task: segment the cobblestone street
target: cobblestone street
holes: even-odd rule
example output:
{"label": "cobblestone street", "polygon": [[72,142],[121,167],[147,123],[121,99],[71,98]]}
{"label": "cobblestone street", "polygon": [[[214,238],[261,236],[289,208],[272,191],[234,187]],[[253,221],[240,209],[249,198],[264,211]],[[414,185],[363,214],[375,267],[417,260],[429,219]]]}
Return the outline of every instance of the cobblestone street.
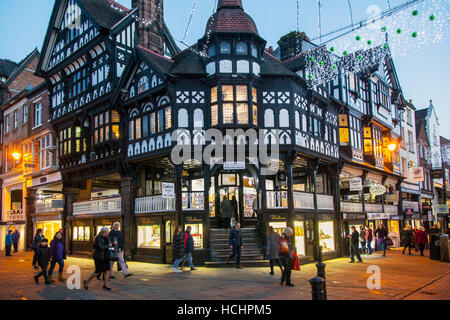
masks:
{"label": "cobblestone street", "polygon": [[[31,253],[20,253],[8,258],[1,252],[0,263],[0,300],[37,300],[41,299],[52,300],[99,300],[124,299],[128,300],[155,299],[192,299],[245,300],[249,299],[294,300],[311,300],[311,289],[308,280],[316,274],[315,264],[301,265],[301,272],[293,271],[293,282],[296,286],[292,288],[281,287],[279,283],[279,269],[274,277],[270,277],[268,268],[247,268],[240,270],[233,268],[214,269],[200,268],[196,271],[188,271],[178,274],[172,273],[169,266],[134,262],[128,263],[133,276],[125,280],[120,273],[115,273],[117,280],[111,280],[112,292],[104,292],[101,287],[101,283],[96,280],[91,283],[89,291],[83,290],[69,290],[65,283],[56,282],[49,286],[35,284],[32,278],[34,274],[31,265],[32,257]],[[363,256],[364,264],[348,264],[348,257],[326,261],[328,299],[333,300],[337,299],[352,300],[356,299],[387,300],[413,299],[425,300],[450,299],[450,264],[431,260],[427,257],[413,256],[403,256],[399,250],[389,250],[386,259],[377,253],[370,256]],[[381,290],[367,290],[366,283],[369,276],[366,272],[369,265],[378,265],[381,270]],[[66,267],[76,265],[80,267],[83,281],[93,270],[93,260],[70,257],[66,262]]]}

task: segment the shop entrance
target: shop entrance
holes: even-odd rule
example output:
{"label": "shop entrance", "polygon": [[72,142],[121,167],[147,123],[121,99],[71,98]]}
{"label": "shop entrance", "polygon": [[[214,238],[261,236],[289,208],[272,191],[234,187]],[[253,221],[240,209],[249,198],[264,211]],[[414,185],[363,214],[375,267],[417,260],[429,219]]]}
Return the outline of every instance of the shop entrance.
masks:
{"label": "shop entrance", "polygon": [[225,228],[221,216],[221,207],[225,197],[232,202],[233,213],[237,221],[241,223],[241,227],[249,228],[253,228],[256,226],[258,203],[258,196],[255,178],[250,173],[243,171],[244,172],[226,173],[220,173],[214,176],[214,190],[216,190],[214,200],[210,197],[210,201],[214,201],[214,205],[210,204],[210,208],[214,208],[214,215],[216,218],[216,227],[221,228]]}

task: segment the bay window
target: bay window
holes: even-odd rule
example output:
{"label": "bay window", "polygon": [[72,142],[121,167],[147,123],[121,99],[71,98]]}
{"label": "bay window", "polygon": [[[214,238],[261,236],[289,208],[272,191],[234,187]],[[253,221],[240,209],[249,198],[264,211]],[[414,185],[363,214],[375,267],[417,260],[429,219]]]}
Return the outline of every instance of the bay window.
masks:
{"label": "bay window", "polygon": [[120,123],[120,116],[117,110],[112,110],[96,115],[94,118],[94,134],[93,138],[94,144],[103,143],[111,140],[115,140],[119,139],[120,131],[119,127]]}
{"label": "bay window", "polygon": [[57,140],[55,136],[51,134],[49,134],[40,138],[40,168],[41,170],[49,168],[56,167],[57,165],[57,160],[56,156],[57,150]]}

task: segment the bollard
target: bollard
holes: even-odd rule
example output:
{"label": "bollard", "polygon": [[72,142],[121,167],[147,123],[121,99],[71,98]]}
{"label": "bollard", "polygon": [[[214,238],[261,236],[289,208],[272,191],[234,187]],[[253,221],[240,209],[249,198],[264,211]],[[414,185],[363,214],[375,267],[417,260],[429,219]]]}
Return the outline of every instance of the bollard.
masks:
{"label": "bollard", "polygon": [[316,263],[317,273],[317,277],[323,278],[324,282],[323,283],[323,300],[327,300],[326,278],[325,270],[326,264],[325,265],[322,261],[322,246],[319,246],[319,257],[317,265]]}
{"label": "bollard", "polygon": [[323,293],[323,287],[324,279],[319,277],[315,277],[309,280],[312,288],[312,300],[324,300]]}
{"label": "bollard", "polygon": [[440,237],[440,251],[441,261],[446,262],[450,261],[449,260],[449,243],[448,245],[449,240],[449,236],[446,234],[442,234]]}

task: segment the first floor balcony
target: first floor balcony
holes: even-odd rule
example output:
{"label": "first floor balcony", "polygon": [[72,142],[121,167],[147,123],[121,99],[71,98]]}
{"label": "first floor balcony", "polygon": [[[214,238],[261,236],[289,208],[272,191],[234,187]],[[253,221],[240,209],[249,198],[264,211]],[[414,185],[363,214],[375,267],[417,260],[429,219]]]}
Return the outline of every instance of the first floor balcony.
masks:
{"label": "first floor balcony", "polygon": [[59,212],[63,211],[64,207],[63,200],[52,200],[50,201],[37,201],[35,205],[35,210],[36,214],[50,213],[55,212]]}
{"label": "first floor balcony", "polygon": [[6,211],[6,215],[4,221],[24,221],[25,219],[25,214],[23,210],[21,209],[18,209],[14,210],[10,210]]}
{"label": "first floor balcony", "polygon": [[[266,191],[267,209],[288,209],[288,198],[289,194],[288,191]],[[314,200],[314,194],[305,192],[295,191],[294,190],[293,195],[294,209],[300,209],[313,210],[315,209]],[[317,195],[318,210],[323,210],[334,211],[334,201],[332,195],[318,194]]]}
{"label": "first floor balcony", "polygon": [[163,198],[162,195],[157,195],[155,196],[151,196],[136,198],[135,201],[135,213],[137,214],[144,213],[165,212],[176,211],[175,202],[175,198]]}
{"label": "first floor balcony", "polygon": [[78,202],[73,204],[73,215],[92,214],[99,214],[114,213],[121,212],[121,200],[120,196],[115,198],[112,198],[97,200]]}

